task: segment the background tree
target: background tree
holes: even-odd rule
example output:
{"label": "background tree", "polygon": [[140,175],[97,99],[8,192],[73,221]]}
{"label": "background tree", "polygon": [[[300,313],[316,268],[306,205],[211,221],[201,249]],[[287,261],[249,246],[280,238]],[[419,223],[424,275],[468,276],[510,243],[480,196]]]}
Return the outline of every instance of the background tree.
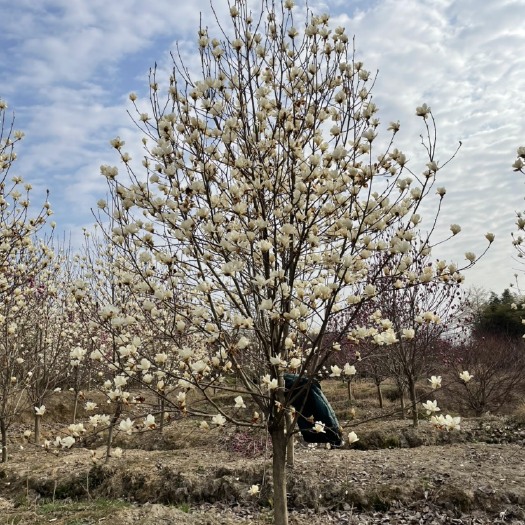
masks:
{"label": "background tree", "polygon": [[[132,422],[127,409],[145,402],[140,395],[133,395],[134,388],[150,384],[155,385],[160,400],[168,389],[168,382],[160,372],[154,375],[148,359],[140,360],[147,356],[153,361],[155,355],[162,355],[166,345],[160,327],[165,324],[154,303],[155,299],[148,294],[149,289],[135,288],[137,281],[122,262],[118,253],[96,227],[93,233],[85,233],[85,243],[81,254],[77,259],[78,271],[77,278],[70,288],[77,305],[78,324],[83,326],[84,339],[71,352],[71,363],[73,367],[73,387],[75,395],[75,415],[80,394],[86,387],[88,382],[93,385],[91,372],[98,369],[100,375],[94,383],[107,398],[110,413],[94,419],[94,428],[97,432],[107,424],[108,432],[106,459],[110,458],[114,433],[123,421],[128,422],[123,428],[127,431]],[[153,414],[149,413],[148,427],[155,427]],[[140,266],[141,271],[148,271],[147,261],[141,261]],[[161,405],[160,429],[164,418],[164,412]],[[154,319],[149,325],[146,319]],[[138,350],[139,345],[141,349],[140,356]]]}
{"label": "background tree", "polygon": [[18,332],[19,356],[18,360],[22,359],[21,368],[27,377],[31,373],[31,379],[27,384],[26,395],[33,408],[34,418],[34,438],[37,445],[40,441],[40,421],[45,412],[46,399],[54,390],[65,386],[70,366],[69,353],[78,340],[79,327],[74,321],[76,306],[67,292],[70,276],[70,253],[67,247],[56,246],[48,265],[36,275],[27,288],[26,301],[23,311],[19,311],[19,328]]}
{"label": "background tree", "polygon": [[522,320],[523,314],[522,307],[523,299],[518,296],[511,293],[509,289],[505,289],[499,298],[493,291],[486,302],[479,305],[477,309],[473,313],[473,327],[474,333],[478,336],[498,336],[503,339],[516,338],[521,338],[524,330]]}
{"label": "background tree", "polygon": [[38,277],[51,263],[53,255],[47,246],[36,239],[36,235],[45,223],[47,216],[51,214],[50,206],[47,202],[32,215],[29,209],[29,195],[32,187],[20,177],[10,175],[12,165],[16,158],[15,145],[23,138],[23,133],[14,130],[14,120],[7,117],[7,104],[0,99],[0,429],[2,452],[2,462],[8,461],[7,432],[10,425],[27,405],[26,389],[32,380],[33,371],[24,366],[22,330],[24,318],[33,297]]}
{"label": "background tree", "polygon": [[460,410],[464,413],[469,411],[478,417],[490,411],[494,413],[499,411],[514,401],[521,399],[525,385],[525,356],[522,339],[506,337],[500,333],[494,333],[481,336],[473,337],[468,340],[454,346],[448,350],[456,358],[450,361],[454,381],[447,388],[451,393],[456,405],[456,409]]}
{"label": "background tree", "polygon": [[[459,280],[433,283],[430,277],[426,283],[424,277],[430,262],[429,258],[414,258],[408,269],[407,276],[419,274],[423,277],[415,283],[404,285],[395,278],[390,283],[386,277],[381,282],[382,288],[378,289],[376,299],[361,310],[361,318],[375,319],[376,333],[387,328],[400,335],[386,347],[381,339],[377,340],[375,334],[367,340],[354,342],[354,353],[358,351],[363,363],[362,368],[364,373],[370,374],[376,384],[381,405],[380,384],[388,377],[394,378],[400,395],[403,418],[405,414],[404,394],[408,394],[411,406],[412,420],[414,426],[418,426],[418,408],[419,396],[416,390],[418,380],[434,372],[441,338],[446,334],[455,332],[455,324],[458,320],[460,300],[459,289]],[[389,266],[380,255],[376,262],[386,275],[390,274]],[[444,263],[440,261],[436,265],[444,267]],[[341,314],[336,314],[335,318],[341,317]],[[352,338],[351,332],[346,335]]]}
{"label": "background tree", "polygon": [[[525,212],[521,211],[516,211],[516,232],[512,232],[512,242],[517,254],[518,261],[521,262],[525,255],[525,241],[523,232],[525,231]],[[517,157],[512,165],[513,171],[525,174],[525,146],[522,146],[517,149]],[[514,276],[518,285],[518,290],[520,290],[519,275],[517,272]]]}
{"label": "background tree", "polygon": [[[287,524],[285,459],[287,443],[294,431],[292,403],[308,387],[333,354],[341,349],[336,339],[327,350],[324,339],[329,320],[335,311],[347,312],[347,327],[356,342],[373,336],[377,343],[392,344],[402,336],[404,327],[382,322],[378,314],[357,327],[355,323],[363,306],[394,286],[411,287],[420,282],[462,280],[455,265],[416,264],[431,253],[430,237],[437,217],[431,219],[426,233],[421,235],[419,210],[422,201],[431,195],[438,170],[434,121],[429,106],[423,105],[416,110],[426,128],[424,146],[428,162],[418,174],[407,167],[407,157],[392,145],[399,123],[389,125],[390,137],[381,144],[378,138],[380,124],[371,93],[374,78],[354,56],[351,40],[341,27],[331,29],[328,16],[301,12],[294,21],[292,0],[276,3],[264,2],[261,13],[251,13],[244,1],[231,2],[229,29],[213,38],[203,26],[199,31],[200,74],[193,76],[194,67],[176,56],[166,95],[154,70],[150,80],[151,116],[137,109],[137,123],[144,131],[146,179],[134,166],[119,137],[112,141],[127,171],[128,178],[119,177],[116,167],[102,166],[112,198],[113,241],[135,262],[144,252],[175,273],[166,283],[184,291],[184,323],[196,346],[178,351],[184,357],[180,372],[218,413],[208,416],[216,426],[228,421],[240,425],[264,424],[272,438],[275,524]],[[238,357],[253,345],[264,358],[264,375],[255,383]],[[238,376],[235,407],[219,406],[213,399],[210,385],[232,391],[224,377],[233,372]],[[284,389],[284,372],[294,372],[307,380],[301,388]],[[159,282],[139,271],[135,272],[155,294]],[[436,216],[445,193],[444,188],[437,188]],[[372,254],[383,254],[384,265],[374,264]],[[468,266],[476,260],[475,254],[467,253]]]}
{"label": "background tree", "polygon": [[[392,294],[386,293],[381,296],[384,315],[391,319],[397,332],[403,332],[399,341],[389,347],[387,361],[391,375],[397,379],[399,385],[405,387],[410,400],[413,426],[417,426],[419,421],[418,410],[419,395],[416,389],[417,381],[423,377],[428,377],[435,371],[436,349],[440,340],[452,327],[455,312],[459,300],[457,296],[457,287],[446,284],[433,283],[400,290],[394,290]],[[402,325],[407,328],[401,329]]]}

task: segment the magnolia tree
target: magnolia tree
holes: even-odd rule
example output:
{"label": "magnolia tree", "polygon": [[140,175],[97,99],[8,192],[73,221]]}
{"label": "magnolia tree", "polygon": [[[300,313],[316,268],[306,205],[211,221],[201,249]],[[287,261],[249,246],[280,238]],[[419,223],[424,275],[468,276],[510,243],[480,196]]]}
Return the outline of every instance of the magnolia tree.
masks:
{"label": "magnolia tree", "polygon": [[[460,301],[458,279],[437,281],[432,281],[429,273],[427,282],[424,277],[426,269],[431,267],[430,258],[415,258],[408,272],[420,276],[417,286],[402,286],[400,282],[389,282],[385,277],[382,281],[375,301],[369,303],[361,309],[360,319],[376,320],[375,332],[368,340],[362,341],[358,339],[351,343],[355,333],[351,330],[346,334],[350,341],[349,351],[361,359],[360,371],[372,378],[377,388],[380,405],[382,408],[381,382],[390,377],[394,379],[400,394],[402,415],[405,417],[404,393],[408,394],[410,402],[413,426],[418,426],[418,405],[420,401],[416,388],[417,380],[429,375],[434,369],[443,337],[454,332],[458,316]],[[382,339],[376,336],[386,329],[392,329],[396,336],[386,345]],[[337,334],[339,325],[344,324],[346,313],[337,313],[331,321]],[[380,265],[384,271],[388,269],[388,264],[383,264],[383,258],[379,257],[376,264]],[[447,266],[442,260],[436,263],[437,268]]]}
{"label": "magnolia tree", "polygon": [[[391,377],[395,379],[401,394],[402,408],[404,413],[403,399],[405,390],[410,401],[413,426],[418,426],[418,404],[420,400],[416,388],[417,381],[432,372],[436,362],[437,351],[442,337],[453,332],[457,318],[456,314],[460,300],[458,288],[460,281],[456,280],[450,282],[446,279],[440,282],[422,278],[417,286],[409,287],[394,285],[380,291],[376,304],[382,317],[388,318],[388,323],[400,337],[389,346],[382,357]],[[423,276],[431,268],[430,261],[424,258],[414,263],[409,270]],[[436,263],[437,268],[447,266],[442,260]]]}
{"label": "magnolia tree", "polygon": [[[137,310],[129,293],[122,284],[119,271],[115,263],[116,256],[113,249],[95,229],[92,233],[85,232],[85,241],[83,249],[75,259],[76,269],[75,279],[71,283],[70,292],[76,303],[76,321],[86,336],[83,341],[71,350],[70,357],[73,374],[74,409],[73,424],[68,427],[66,437],[59,438],[56,443],[60,446],[64,446],[64,439],[68,439],[65,446],[70,447],[88,432],[108,431],[106,459],[110,457],[114,433],[120,423],[125,431],[131,430],[132,422],[129,418],[125,418],[128,407],[137,402],[129,390],[129,378],[122,374],[122,359],[129,355],[133,355],[138,338],[137,318],[133,315]],[[89,390],[100,390],[105,394],[108,406],[100,409],[94,401],[85,397],[83,391],[86,387]],[[90,416],[87,425],[76,422],[79,401],[86,399],[84,407]],[[97,366],[97,362],[103,362],[106,366]]]}
{"label": "magnolia tree", "polygon": [[33,215],[29,209],[29,195],[32,188],[19,177],[10,175],[12,165],[16,158],[15,144],[22,139],[23,133],[14,130],[13,121],[8,119],[6,103],[0,99],[0,366],[0,431],[2,446],[2,462],[7,461],[7,432],[9,427],[26,405],[28,399],[26,390],[32,381],[33,371],[24,364],[23,332],[22,328],[29,306],[34,298],[37,276],[51,263],[53,255],[50,249],[44,244],[36,240],[35,235],[44,224],[51,211],[47,202]]}
{"label": "magnolia tree", "polygon": [[[328,322],[334,312],[347,312],[343,334],[351,330],[354,341],[373,337],[384,345],[399,341],[405,327],[380,322],[380,313],[369,319],[359,319],[360,310],[391,288],[402,289],[433,281],[462,281],[456,265],[414,263],[431,255],[431,235],[446,189],[433,187],[439,172],[433,115],[426,104],[416,109],[425,130],[423,142],[426,162],[420,171],[409,167],[406,155],[393,146],[399,123],[389,124],[385,139],[379,139],[380,123],[371,93],[374,78],[354,56],[351,39],[342,27],[331,28],[328,16],[294,10],[293,0],[264,4],[261,13],[251,13],[244,1],[231,2],[229,22],[218,23],[223,32],[213,36],[202,26],[198,32],[199,68],[175,55],[173,72],[166,87],[153,70],[150,85],[151,114],[143,113],[135,94],[129,96],[137,109],[137,123],[143,131],[145,175],[135,168],[122,140],[112,140],[128,174],[120,177],[118,167],[102,166],[112,197],[113,242],[140,266],[141,254],[150,254],[157,264],[170,270],[170,279],[162,284],[180,291],[179,320],[196,345],[178,349],[184,381],[200,389],[214,409],[208,416],[216,424],[263,425],[271,435],[273,450],[273,493],[275,524],[287,523],[285,466],[287,442],[291,440],[297,415],[291,404],[300,396],[297,388],[284,389],[284,374],[296,373],[295,385],[305,389],[341,344],[333,339],[330,349],[323,343]],[[230,372],[237,376],[235,407],[215,404],[208,385],[231,390],[229,383],[219,379]],[[245,369],[243,354],[254,349],[264,358],[261,376],[254,379]],[[420,210],[423,200],[435,199],[435,212],[423,234]],[[155,295],[157,284],[138,271]],[[326,430],[317,422],[311,425],[319,432]],[[467,266],[477,258],[469,252]],[[378,253],[385,264],[376,264]]]}
{"label": "magnolia tree", "polygon": [[78,342],[81,332],[75,321],[76,305],[67,292],[70,262],[69,252],[67,248],[56,246],[55,253],[47,266],[41,269],[26,288],[24,309],[18,311],[19,319],[17,338],[19,348],[17,360],[20,371],[29,379],[25,393],[32,405],[35,419],[34,432],[34,441],[38,444],[40,440],[40,422],[46,410],[45,403],[49,395],[56,390],[66,385],[70,370],[69,352]]}
{"label": "magnolia tree", "polygon": [[[525,217],[523,212],[520,211],[515,213],[517,217],[516,224],[518,231],[516,234],[512,233],[513,240],[513,244],[518,254],[518,256],[521,260],[525,255],[524,240],[523,233],[525,230]],[[515,171],[525,174],[525,146],[517,148],[517,157],[512,166]]]}
{"label": "magnolia tree", "polygon": [[478,417],[488,412],[495,413],[521,399],[521,393],[525,384],[525,358],[523,342],[519,339],[489,333],[483,336],[476,336],[453,346],[448,352],[455,358],[448,364],[455,380],[448,386],[451,396],[458,408],[463,411],[471,411]]}

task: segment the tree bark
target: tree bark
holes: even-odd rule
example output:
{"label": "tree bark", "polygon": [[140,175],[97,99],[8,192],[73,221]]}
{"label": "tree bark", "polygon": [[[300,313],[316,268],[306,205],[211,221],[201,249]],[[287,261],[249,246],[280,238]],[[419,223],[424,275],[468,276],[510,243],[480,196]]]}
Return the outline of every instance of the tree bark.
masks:
{"label": "tree bark", "polygon": [[352,388],[352,381],[350,378],[347,383],[347,388],[349,404],[350,406],[352,405],[354,400]]}
{"label": "tree bark", "polygon": [[159,402],[160,414],[159,429],[159,433],[162,433],[164,428],[165,412],[165,400],[163,395],[159,395]]}
{"label": "tree bark", "polygon": [[273,503],[274,515],[274,525],[288,525],[288,516],[286,486],[286,463],[287,437],[285,433],[285,429],[284,418],[282,418],[271,431],[273,454],[273,467],[272,471],[273,477],[273,487],[274,499]]}
{"label": "tree bark", "polygon": [[287,440],[286,459],[286,463],[288,467],[294,467],[295,456],[294,452],[295,452],[294,446],[295,438],[294,440],[293,429],[294,429],[293,418],[288,411],[286,418],[287,435],[286,436]]}
{"label": "tree bark", "polygon": [[404,390],[402,389],[400,389],[400,398],[401,412],[401,416],[403,420],[406,419],[406,411],[404,394]]}
{"label": "tree bark", "polygon": [[415,386],[415,381],[410,381],[409,386],[409,391],[410,399],[412,407],[412,423],[413,427],[418,427],[419,422],[417,406],[417,399]]}
{"label": "tree bark", "polygon": [[41,424],[40,426],[41,420],[41,416],[37,414],[35,414],[34,419],[34,441],[36,445],[40,445],[40,432]]}
{"label": "tree bark", "polygon": [[76,418],[78,407],[78,399],[79,395],[77,391],[75,391],[74,403],[73,412],[73,424],[77,423],[76,422]]}
{"label": "tree bark", "polygon": [[106,455],[105,462],[108,462],[111,456],[111,452],[114,430],[114,428],[120,416],[122,409],[122,405],[119,400],[116,407],[115,412],[110,423],[107,440],[106,447]]}
{"label": "tree bark", "polygon": [[0,420],[1,448],[2,446],[1,461],[2,463],[6,463],[8,459],[7,448],[7,427],[4,419],[2,417]]}
{"label": "tree bark", "polygon": [[382,385],[378,382],[376,382],[377,393],[379,402],[379,408],[382,409],[383,409],[384,405],[383,396],[381,386]]}

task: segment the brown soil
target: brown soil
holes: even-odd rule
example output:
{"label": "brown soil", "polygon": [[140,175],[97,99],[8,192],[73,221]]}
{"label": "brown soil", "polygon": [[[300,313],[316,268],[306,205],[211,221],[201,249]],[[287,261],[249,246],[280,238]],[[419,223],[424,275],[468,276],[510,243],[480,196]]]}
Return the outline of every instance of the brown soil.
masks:
{"label": "brown soil", "polygon": [[[362,442],[374,450],[309,448],[303,445],[296,446],[296,464],[288,473],[290,524],[312,525],[328,523],[355,524],[403,523],[410,524],[455,524],[525,523],[525,456],[523,449],[525,432],[499,418],[466,421],[462,433],[438,434],[425,422],[417,432],[409,428],[407,422],[386,422],[358,430]],[[240,457],[228,449],[227,442],[217,438],[215,446],[192,445],[168,450],[144,450],[144,448],[161,448],[163,440],[169,440],[168,432],[166,437],[142,435],[141,441],[122,443],[129,447],[120,459],[111,458],[108,464],[92,462],[91,451],[81,448],[55,454],[32,448],[13,452],[9,463],[0,466],[0,524],[55,523],[59,525],[74,525],[109,522],[113,525],[145,524],[208,525],[243,523],[271,523],[271,459],[264,455],[254,458]],[[90,517],[89,512],[67,513],[67,504],[54,514],[40,515],[39,506],[45,501],[97,501],[101,499],[124,500],[131,503],[109,511],[107,516]],[[261,494],[257,497],[249,496],[248,489],[253,484],[261,484]],[[99,447],[97,454],[101,458],[104,450]]]}

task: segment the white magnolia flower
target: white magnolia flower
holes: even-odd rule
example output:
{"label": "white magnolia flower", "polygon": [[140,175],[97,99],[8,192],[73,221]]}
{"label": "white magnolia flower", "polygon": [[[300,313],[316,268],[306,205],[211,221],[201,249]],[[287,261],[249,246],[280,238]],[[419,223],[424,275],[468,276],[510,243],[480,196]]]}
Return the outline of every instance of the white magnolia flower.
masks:
{"label": "white magnolia flower", "polygon": [[426,403],[422,403],[423,408],[425,408],[427,415],[440,411],[440,410],[437,405],[437,401],[436,400],[432,401],[428,400],[427,401]]}
{"label": "white magnolia flower", "polygon": [[471,375],[468,371],[464,371],[459,374],[460,379],[466,383],[467,383],[475,376]]}
{"label": "white magnolia flower", "polygon": [[347,376],[351,376],[355,375],[357,371],[355,366],[348,363],[347,363],[344,365],[343,374]]}
{"label": "white magnolia flower", "polygon": [[82,434],[86,432],[86,430],[84,427],[83,423],[78,423],[74,424],[70,424],[68,427],[69,432],[70,431],[73,436],[77,437]]}
{"label": "white magnolia flower", "polygon": [[183,407],[186,405],[186,393],[184,392],[178,392],[176,399],[179,405]]}
{"label": "white magnolia flower", "polygon": [[319,433],[325,433],[325,424],[320,421],[316,421],[312,429],[312,431]]}
{"label": "white magnolia flower", "polygon": [[436,389],[441,387],[441,383],[442,379],[441,376],[431,376],[431,378],[429,380],[433,389]]}
{"label": "white magnolia flower", "polygon": [[330,377],[340,377],[342,372],[341,368],[336,365],[332,365],[331,368],[331,372]]}
{"label": "white magnolia flower", "polygon": [[451,225],[450,226],[450,231],[451,231],[453,235],[457,235],[461,230],[461,226],[457,224],[453,224]]}
{"label": "white magnolia flower", "polygon": [[192,371],[196,374],[201,374],[206,372],[208,368],[207,364],[202,360],[199,360],[191,365],[191,367]]}
{"label": "white magnolia flower", "polygon": [[239,395],[234,399],[235,403],[235,408],[246,408],[246,406],[242,397],[242,396]]}
{"label": "white magnolia flower", "polygon": [[121,388],[126,385],[127,381],[127,379],[125,376],[119,375],[114,378],[114,382],[115,386],[117,389]]}
{"label": "white magnolia flower", "polygon": [[67,437],[60,439],[60,446],[62,446],[64,448],[71,448],[71,447],[75,442],[75,441],[74,437],[70,436],[67,436]]}
{"label": "white magnolia flower", "polygon": [[95,428],[99,425],[100,421],[100,415],[96,414],[97,415],[89,416],[89,424],[94,428]]}
{"label": "white magnolia flower", "polygon": [[243,335],[237,343],[237,348],[242,349],[243,349],[249,346],[250,344],[250,340],[244,336]]}
{"label": "white magnolia flower", "polygon": [[426,103],[416,108],[416,115],[419,116],[423,117],[425,120],[431,111],[431,109]]}
{"label": "white magnolia flower", "polygon": [[263,299],[260,304],[259,307],[260,310],[271,310],[273,307],[273,301],[270,299]]}
{"label": "white magnolia flower", "polygon": [[442,415],[436,416],[431,416],[431,423],[439,429],[448,431],[453,430],[460,430],[460,425],[461,417],[454,417],[447,414],[446,416]]}
{"label": "white magnolia flower", "polygon": [[219,426],[223,426],[226,422],[226,418],[221,414],[218,414],[212,417],[212,423]]}
{"label": "white magnolia flower", "polygon": [[348,435],[348,440],[350,445],[358,441],[359,439],[354,431],[351,431]]}
{"label": "white magnolia flower", "polygon": [[45,405],[43,405],[39,407],[34,407],[35,409],[35,414],[38,416],[43,416],[45,413],[46,409]]}
{"label": "white magnolia flower", "polygon": [[84,357],[86,353],[86,350],[80,347],[76,347],[70,351],[70,358],[74,360],[81,361]]}
{"label": "white magnolia flower", "polygon": [[415,330],[410,328],[404,328],[402,331],[402,338],[405,339],[410,340],[414,338],[415,336]]}
{"label": "white magnolia flower", "polygon": [[290,361],[289,366],[291,370],[295,370],[299,368],[301,365],[301,360],[297,358],[292,358]]}
{"label": "white magnolia flower", "polygon": [[268,383],[268,388],[269,390],[273,390],[278,388],[278,380],[275,378]]}
{"label": "white magnolia flower", "polygon": [[285,367],[286,366],[286,362],[282,359],[280,354],[278,354],[274,357],[270,357],[270,363],[275,366],[281,367]]}
{"label": "white magnolia flower", "polygon": [[154,359],[156,363],[160,365],[165,364],[168,358],[168,355],[164,352],[156,354]]}
{"label": "white magnolia flower", "polygon": [[271,375],[267,374],[261,378],[261,380],[262,384],[266,385],[269,390],[272,390],[278,388],[278,382],[277,378],[271,379]]}
{"label": "white magnolia flower", "polygon": [[125,419],[127,420],[122,420],[119,425],[119,429],[122,431],[127,432],[125,433],[130,434],[132,433],[133,423],[130,419],[130,418]]}
{"label": "white magnolia flower", "polygon": [[259,494],[260,490],[259,485],[252,485],[248,491],[248,494],[253,496]]}
{"label": "white magnolia flower", "polygon": [[153,415],[149,414],[148,414],[144,420],[144,427],[149,429],[153,429],[156,428],[155,418]]}

